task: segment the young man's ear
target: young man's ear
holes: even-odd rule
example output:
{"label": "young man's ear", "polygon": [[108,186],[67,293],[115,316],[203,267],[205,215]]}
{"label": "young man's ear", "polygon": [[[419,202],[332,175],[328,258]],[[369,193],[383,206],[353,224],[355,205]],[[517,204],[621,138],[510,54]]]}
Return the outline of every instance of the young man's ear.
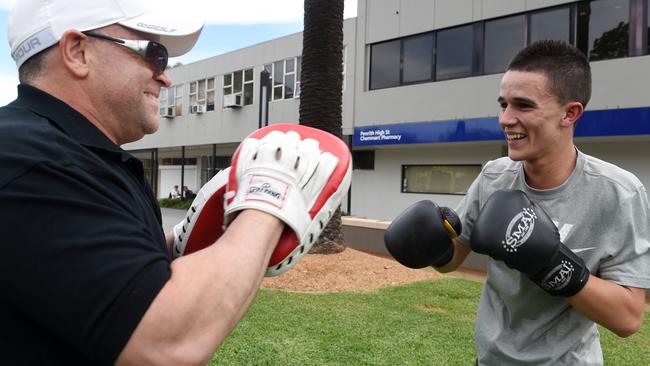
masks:
{"label": "young man's ear", "polygon": [[575,125],[584,112],[584,108],[581,102],[568,102],[565,107],[565,113],[562,119],[562,126],[567,127]]}
{"label": "young man's ear", "polygon": [[89,42],[86,40],[89,38],[78,30],[69,30],[64,32],[59,42],[59,54],[61,58],[62,65],[73,75],[80,78],[86,77],[89,71],[88,54],[88,48]]}

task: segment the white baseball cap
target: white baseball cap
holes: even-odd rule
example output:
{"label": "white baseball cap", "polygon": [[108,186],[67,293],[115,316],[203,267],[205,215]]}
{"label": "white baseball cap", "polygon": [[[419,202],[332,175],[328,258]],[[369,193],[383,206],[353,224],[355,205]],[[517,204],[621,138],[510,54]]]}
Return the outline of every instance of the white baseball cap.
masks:
{"label": "white baseball cap", "polygon": [[172,8],[162,5],[170,2],[147,0],[17,0],[10,16],[8,24],[8,38],[12,56],[18,67],[34,55],[59,42],[63,33],[70,29],[85,31],[99,28],[113,24],[118,24],[131,29],[160,36],[160,41],[167,49],[170,57],[179,56],[188,52],[195,44],[203,27],[205,19],[200,16],[191,15],[187,10],[188,6]]}

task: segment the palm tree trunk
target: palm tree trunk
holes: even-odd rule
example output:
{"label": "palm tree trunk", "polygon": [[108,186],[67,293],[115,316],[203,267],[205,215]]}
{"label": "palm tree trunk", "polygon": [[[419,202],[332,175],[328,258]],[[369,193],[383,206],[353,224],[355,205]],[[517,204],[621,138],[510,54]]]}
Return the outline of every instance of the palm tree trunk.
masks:
{"label": "palm tree trunk", "polygon": [[[342,134],[342,82],[343,22],[344,0],[304,0],[304,21],[303,44],[300,96],[299,120],[300,124],[318,128],[331,133],[340,138]],[[337,253],[343,251],[345,247],[341,229],[341,214],[339,208],[334,215],[316,243],[312,246],[311,253]]]}

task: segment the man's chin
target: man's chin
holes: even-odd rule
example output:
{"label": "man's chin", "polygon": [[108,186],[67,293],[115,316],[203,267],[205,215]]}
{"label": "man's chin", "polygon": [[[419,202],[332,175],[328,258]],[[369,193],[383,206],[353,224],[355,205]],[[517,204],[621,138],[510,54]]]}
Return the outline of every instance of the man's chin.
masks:
{"label": "man's chin", "polygon": [[146,128],[144,132],[144,135],[152,134],[158,131],[160,125],[159,124],[157,117],[155,118],[154,119],[152,123],[150,123],[146,124]]}
{"label": "man's chin", "polygon": [[509,150],[508,152],[508,156],[511,160],[516,161],[520,161],[525,160],[525,157],[521,154],[520,153]]}
{"label": "man's chin", "polygon": [[155,133],[159,129],[159,125],[157,122],[152,124],[145,124],[141,130],[134,130],[130,131],[129,135],[124,137],[128,140],[126,141],[122,142],[118,145],[123,145],[123,144],[136,142],[144,138],[144,136]]}

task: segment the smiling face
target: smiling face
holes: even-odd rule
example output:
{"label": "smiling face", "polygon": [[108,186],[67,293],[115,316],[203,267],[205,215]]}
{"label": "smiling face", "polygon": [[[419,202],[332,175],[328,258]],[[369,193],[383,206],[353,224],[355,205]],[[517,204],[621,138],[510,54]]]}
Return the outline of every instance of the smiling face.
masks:
{"label": "smiling face", "polygon": [[572,109],[575,103],[560,104],[557,97],[551,93],[547,85],[548,79],[543,73],[511,70],[506,72],[502,79],[498,101],[501,108],[499,119],[499,123],[505,134],[508,150],[508,156],[514,161],[524,161],[528,164],[537,165],[555,161],[568,152],[573,151],[573,126],[577,118],[573,120]]}
{"label": "smiling face", "polygon": [[[131,50],[112,42],[93,38],[92,43],[93,61],[93,86],[98,94],[95,106],[101,119],[101,123],[110,136],[118,145],[138,140],[146,134],[150,134],[158,130],[158,98],[161,87],[169,87],[171,82],[165,73],[157,75],[152,66]],[[119,26],[111,26],[100,30],[104,34],[125,39],[148,39],[147,35],[135,32]]]}

